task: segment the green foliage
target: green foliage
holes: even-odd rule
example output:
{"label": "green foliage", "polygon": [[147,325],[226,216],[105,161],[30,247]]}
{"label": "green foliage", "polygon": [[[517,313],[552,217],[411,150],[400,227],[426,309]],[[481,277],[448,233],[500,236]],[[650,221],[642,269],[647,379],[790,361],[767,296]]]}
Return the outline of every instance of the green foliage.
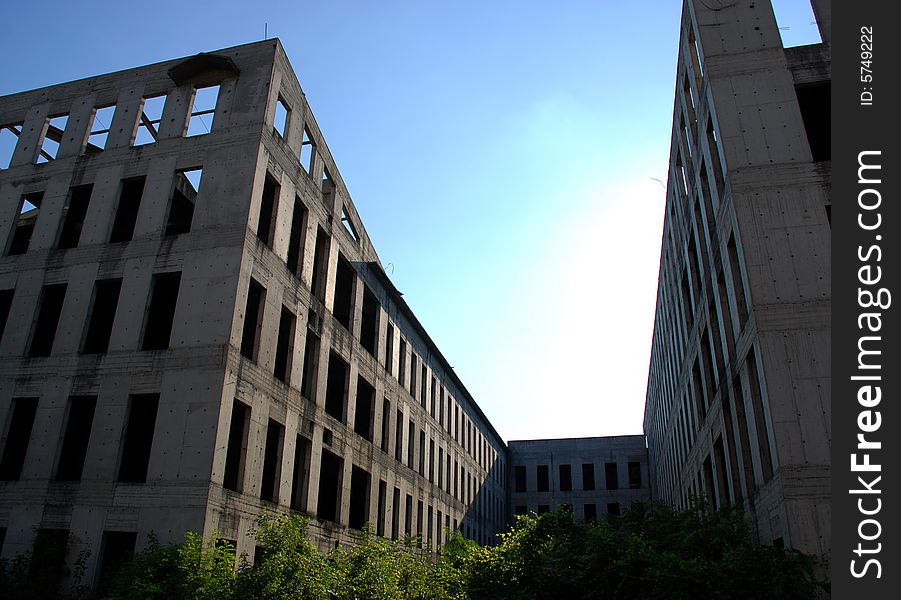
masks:
{"label": "green foliage", "polygon": [[[457,532],[447,532],[447,541],[435,558],[429,550],[422,551],[419,537],[392,542],[364,530],[357,545],[323,554],[308,540],[305,521],[298,517],[261,515],[255,533],[258,546],[253,565],[243,556],[237,559],[231,544],[189,533],[182,544],[164,548],[154,541],[97,590],[98,597],[113,600],[192,599],[211,600],[265,599],[338,600],[553,600],[714,599],[810,599],[819,590],[812,559],[798,553],[754,544],[742,514],[733,509],[710,512],[702,502],[688,510],[678,511],[659,504],[634,506],[622,516],[597,523],[576,522],[569,511],[517,518],[516,524],[491,547],[482,547]],[[55,592],[64,573],[40,571],[49,567],[21,557],[0,567],[0,598],[63,598]],[[36,543],[34,557],[51,551]],[[80,596],[76,585],[69,597]],[[50,554],[59,557],[59,547]]]}

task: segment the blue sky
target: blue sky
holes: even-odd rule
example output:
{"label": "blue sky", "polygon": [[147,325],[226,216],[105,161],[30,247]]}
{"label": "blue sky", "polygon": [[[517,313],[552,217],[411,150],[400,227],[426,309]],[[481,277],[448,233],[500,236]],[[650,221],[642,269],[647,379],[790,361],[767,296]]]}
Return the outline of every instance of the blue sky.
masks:
{"label": "blue sky", "polygon": [[[609,0],[443,0],[351,0],[272,2],[161,2],[152,3],[17,2],[5,8],[7,27],[0,41],[0,56],[5,57],[0,95],[263,39],[265,33],[281,39],[339,168],[388,273],[504,439],[641,433],[650,345],[670,134],[681,0],[649,0],[640,4]],[[809,6],[802,0],[776,1],[787,44],[809,27]],[[41,23],[40,33],[22,24]],[[808,7],[800,17],[789,11]]]}

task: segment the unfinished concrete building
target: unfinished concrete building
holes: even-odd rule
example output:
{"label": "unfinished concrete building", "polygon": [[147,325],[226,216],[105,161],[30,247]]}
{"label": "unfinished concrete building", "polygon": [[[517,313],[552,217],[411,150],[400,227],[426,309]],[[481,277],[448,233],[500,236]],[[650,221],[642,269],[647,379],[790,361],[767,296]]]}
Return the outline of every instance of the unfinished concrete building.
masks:
{"label": "unfinished concrete building", "polygon": [[4,559],[30,549],[36,530],[63,539],[69,562],[82,550],[89,550],[87,581],[145,544],[152,531],[164,543],[178,542],[190,530],[235,541],[238,553],[254,554],[251,529],[260,511],[300,512],[311,517],[311,533],[323,548],[347,541],[366,523],[386,537],[420,534],[425,542],[441,543],[447,527],[486,544],[507,524],[505,445],[384,273],[279,41],[271,40],[1,97],[0,128],[13,149],[0,179],[0,423],[0,542]]}
{"label": "unfinished concrete building", "polygon": [[525,515],[569,508],[577,520],[592,521],[608,515],[618,516],[636,502],[645,502],[650,499],[647,454],[644,435],[510,441],[508,445],[510,505],[515,515]]}
{"label": "unfinished concrete building", "polygon": [[662,254],[645,418],[654,496],[683,507],[691,494],[706,495],[713,506],[740,505],[750,517],[759,540],[827,557],[830,549],[830,215],[829,176],[830,4],[820,0],[812,3],[823,43],[784,49],[770,2],[724,4],[687,0],[683,7]]}

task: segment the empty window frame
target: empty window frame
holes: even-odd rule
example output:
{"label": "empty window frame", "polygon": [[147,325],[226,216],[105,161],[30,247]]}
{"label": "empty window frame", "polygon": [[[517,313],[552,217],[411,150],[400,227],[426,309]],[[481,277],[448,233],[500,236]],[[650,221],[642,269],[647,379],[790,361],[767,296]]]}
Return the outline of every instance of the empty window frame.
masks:
{"label": "empty window frame", "polygon": [[321,455],[319,486],[317,517],[327,521],[338,522],[340,514],[341,496],[341,490],[343,478],[343,460],[328,450],[323,450]]}
{"label": "empty window frame", "polygon": [[170,236],[183,234],[190,231],[197,196],[201,183],[203,169],[198,167],[176,171],[174,178],[164,236]]}
{"label": "empty window frame", "polygon": [[140,146],[156,142],[159,138],[159,131],[166,100],[166,94],[143,98],[142,102],[141,113],[138,123],[134,142],[132,146]]}
{"label": "empty window frame", "polygon": [[70,188],[65,206],[63,210],[63,219],[57,246],[60,250],[77,247],[83,227],[93,188],[90,184]]}
{"label": "empty window frame", "polygon": [[282,306],[277,337],[276,352],[274,364],[274,376],[281,381],[285,383],[290,383],[290,377],[293,360],[294,342],[296,323],[296,318],[287,307]]}
{"label": "empty window frame", "polygon": [[389,451],[390,431],[391,404],[388,398],[383,398],[381,426],[381,450],[387,453]]}
{"label": "empty window frame", "polygon": [[240,350],[241,355],[250,360],[256,361],[257,357],[262,325],[266,291],[256,280],[250,279],[246,303]]}
{"label": "empty window frame", "polygon": [[559,467],[559,487],[560,491],[568,492],[572,490],[572,468],[570,464],[561,464]]}
{"label": "empty window frame", "polygon": [[299,159],[302,167],[308,175],[312,175],[313,171],[316,151],[316,146],[312,136],[306,126],[304,126],[303,133],[303,138],[301,146]]}
{"label": "empty window frame", "polygon": [[153,440],[159,401],[159,394],[135,394],[129,396],[129,404],[127,420],[122,443],[122,453],[118,477],[118,482],[142,483],[146,481]]}
{"label": "empty window frame", "polygon": [[290,503],[290,507],[295,510],[305,510],[307,503],[309,482],[311,451],[311,441],[301,435],[297,435],[296,440],[294,465],[293,469],[292,492]]}
{"label": "empty window frame", "polygon": [[36,411],[38,404],[38,398],[12,398],[11,414],[2,453],[0,457],[0,480],[5,481],[19,480],[23,469],[34,423]]}
{"label": "empty window frame", "polygon": [[387,484],[384,480],[379,480],[377,503],[376,528],[376,535],[381,536],[385,536],[386,527],[386,517],[387,488]]}
{"label": "empty window frame", "polygon": [[180,284],[181,272],[168,272],[154,275],[151,286],[151,292],[145,322],[142,350],[162,350],[168,348],[176,309]]}
{"label": "empty window frame", "polygon": [[68,414],[55,477],[57,481],[80,481],[87,453],[95,411],[97,396],[71,396],[69,400]]}
{"label": "empty window frame", "polygon": [[273,131],[279,136],[284,139],[286,135],[289,120],[290,110],[284,100],[279,96],[276,103],[273,124]]}
{"label": "empty window frame", "polygon": [[597,508],[596,504],[592,503],[584,504],[584,522],[593,522],[597,520]]}
{"label": "empty window frame", "polygon": [[273,419],[269,419],[264,449],[264,455],[260,493],[261,500],[272,502],[278,502],[285,431],[285,427]]}
{"label": "empty window frame", "polygon": [[320,350],[320,337],[308,329],[305,344],[303,371],[301,389],[301,395],[309,400],[315,401],[318,377],[318,370]]}
{"label": "empty window frame", "polygon": [[287,265],[290,272],[299,278],[303,270],[303,263],[304,245],[306,234],[308,210],[299,197],[295,197],[288,247],[287,258]]}
{"label": "empty window frame", "polygon": [[370,473],[352,464],[349,506],[349,515],[348,526],[353,529],[363,529],[369,518],[370,491],[371,481]]}
{"label": "empty window frame", "polygon": [[87,354],[103,353],[107,352],[112,330],[122,283],[122,279],[96,280],[88,321],[82,346],[82,353]]}
{"label": "empty window frame", "polygon": [[197,87],[194,89],[192,101],[192,109],[188,121],[186,136],[190,137],[211,133],[220,87],[218,84],[209,86]]}
{"label": "empty window frame", "polygon": [[629,461],[628,464],[629,487],[633,489],[639,488],[642,486],[641,465],[639,461]]}
{"label": "empty window frame", "polygon": [[0,290],[0,340],[2,340],[11,308],[15,290],[13,289],[6,289],[4,290]]}
{"label": "empty window frame", "polygon": [[28,249],[40,210],[44,193],[43,191],[24,194],[21,198],[7,252],[9,256],[25,254]]}
{"label": "empty window frame", "polygon": [[611,516],[620,516],[621,512],[620,504],[617,502],[612,502],[607,504],[607,514]]}
{"label": "empty window frame", "polygon": [[605,465],[605,481],[607,490],[619,490],[617,464],[614,462],[607,462]]}
{"label": "empty window frame", "polygon": [[386,339],[385,337],[386,346],[384,366],[386,371],[389,375],[392,374],[393,368],[394,328],[392,324],[388,322],[386,330]]}
{"label": "empty window frame", "polygon": [[357,382],[354,424],[354,431],[359,435],[371,442],[373,439],[373,419],[375,392],[374,387],[362,377],[358,377]]}
{"label": "empty window frame", "polygon": [[518,465],[514,467],[514,491],[520,493],[527,491],[527,473],[525,465]]}
{"label": "empty window frame", "polygon": [[5,169],[9,168],[10,164],[21,134],[23,125],[22,123],[14,123],[0,126],[0,169]]}
{"label": "empty window frame", "polygon": [[249,433],[251,408],[239,401],[234,400],[231,416],[223,479],[223,487],[232,491],[241,492],[243,488],[244,471]]}
{"label": "empty window frame", "polygon": [[362,309],[361,314],[361,322],[360,341],[363,348],[372,356],[377,356],[378,349],[377,344],[378,340],[379,328],[380,304],[375,296],[368,287],[364,285]]}
{"label": "empty window frame", "polygon": [[68,118],[68,114],[64,114],[48,118],[47,120],[39,142],[39,150],[36,159],[36,164],[41,164],[50,162],[56,159],[60,145],[62,141]]}
{"label": "empty window frame", "polygon": [[399,463],[402,459],[403,453],[402,454],[403,444],[403,413],[401,409],[396,409],[395,426],[395,458]]}
{"label": "empty window frame", "polygon": [[92,116],[91,124],[84,150],[84,154],[95,154],[100,152],[105,149],[116,109],[115,105],[110,105],[96,108]]}
{"label": "empty window frame", "polygon": [[328,368],[327,383],[325,405],[325,412],[334,418],[339,421],[344,422],[346,413],[346,407],[349,367],[348,363],[339,356],[333,352],[330,352]]}
{"label": "empty window frame", "polygon": [[353,268],[347,259],[343,255],[339,254],[336,272],[336,277],[334,290],[333,313],[337,321],[349,331],[351,328],[355,290],[354,282],[355,278],[355,273]]}
{"label": "empty window frame", "polygon": [[66,292],[66,284],[47,285],[43,287],[36,320],[34,325],[28,353],[28,357],[48,357],[51,352]]}
{"label": "empty window frame", "polygon": [[314,251],[313,268],[311,286],[311,291],[320,301],[324,301],[325,297],[327,272],[330,249],[330,237],[320,226],[317,230],[316,244]]}
{"label": "empty window frame", "polygon": [[818,162],[831,160],[831,80],[794,86],[813,161]]}
{"label": "empty window frame", "polygon": [[265,180],[261,199],[259,217],[257,227],[257,238],[264,243],[267,247],[272,248],[274,237],[276,220],[277,216],[280,187],[272,177],[267,174]]}
{"label": "empty window frame", "polygon": [[344,227],[344,228],[354,241],[354,242],[359,243],[360,237],[358,231],[351,218],[347,214],[344,207],[342,207],[341,216],[341,221]]}
{"label": "empty window frame", "polygon": [[126,179],[121,182],[120,192],[109,240],[110,243],[130,241],[133,236],[146,179],[145,177]]}
{"label": "empty window frame", "polygon": [[545,492],[549,491],[549,469],[548,465],[537,465],[537,492]]}

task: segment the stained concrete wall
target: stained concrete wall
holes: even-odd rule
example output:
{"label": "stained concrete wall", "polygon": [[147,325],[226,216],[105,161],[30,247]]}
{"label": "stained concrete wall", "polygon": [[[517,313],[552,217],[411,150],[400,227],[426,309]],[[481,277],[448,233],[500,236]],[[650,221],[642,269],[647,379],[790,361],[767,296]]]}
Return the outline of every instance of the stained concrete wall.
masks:
{"label": "stained concrete wall", "polygon": [[[803,114],[796,86],[829,81],[829,43],[783,50],[770,3],[735,4],[712,10],[697,0],[684,3],[658,299],[645,418],[655,495],[675,504],[686,506],[690,494],[707,494],[713,505],[740,504],[751,517],[757,538],[823,556],[829,553],[830,311],[829,161],[813,157],[810,130],[828,129],[828,118],[816,123],[814,113]],[[828,5],[817,3],[821,29],[829,22]]]}
{"label": "stained concrete wall", "polygon": [[[235,541],[239,552],[253,556],[252,528],[260,511],[308,514],[312,538],[324,549],[353,540],[351,495],[358,495],[355,515],[389,534],[420,533],[425,540],[443,541],[445,524],[487,544],[507,522],[505,476],[506,446],[385,274],[279,41],[271,40],[83,80],[0,98],[0,124],[23,124],[9,169],[0,171],[0,236],[5,251],[20,222],[19,211],[23,194],[44,193],[27,252],[0,258],[0,288],[14,291],[0,346],[0,447],[6,447],[14,398],[39,399],[21,475],[0,483],[0,527],[4,532],[2,555],[6,559],[29,549],[35,527],[69,530],[68,559],[88,550],[87,581],[96,579],[105,550],[104,532],[134,532],[139,550],[153,532],[162,543],[178,542],[189,529]],[[159,394],[145,482],[118,482],[131,405],[138,394]],[[55,474],[73,395],[97,396],[81,480],[56,482]],[[142,350],[155,275],[181,272],[168,349]],[[86,354],[80,351],[93,307],[95,280],[121,278],[121,287],[106,353]],[[50,357],[28,356],[44,286],[67,285]],[[178,171],[204,168],[188,232],[165,235]],[[146,177],[131,241],[108,244],[124,180]],[[57,248],[71,186],[93,184],[79,242],[73,249]],[[210,133],[186,137],[195,87],[220,85]],[[235,490],[225,488],[234,402],[249,407],[246,437],[237,440],[241,458]],[[340,459],[334,519],[320,519],[320,468],[325,453]],[[325,411],[330,353],[342,359],[348,367],[339,419]],[[145,97],[166,96],[156,142],[136,147]],[[106,145],[100,152],[86,150],[95,108],[116,105]],[[55,160],[36,165],[50,116],[69,113]],[[334,317],[336,286],[341,261],[351,265],[348,327]],[[358,377],[374,389],[368,432],[355,432]],[[265,290],[256,331],[244,332],[250,280]],[[276,184],[270,239],[258,237],[266,178]],[[315,384],[302,392],[308,335],[319,337],[318,366],[309,369]],[[284,307],[294,316],[288,354],[278,356],[280,316]],[[374,353],[362,345],[364,318],[376,315]],[[280,429],[275,460],[267,459],[267,432],[273,422]],[[279,100],[290,111],[282,134],[274,130],[274,117]],[[363,316],[364,286],[378,302],[375,310]],[[306,459],[294,473],[297,439],[306,444]],[[271,490],[261,490],[267,462],[275,465]],[[368,484],[351,489],[355,467],[368,475]],[[286,265],[291,245],[299,239],[298,267]],[[274,378],[276,362],[288,357],[285,381]],[[312,150],[312,165],[300,163],[305,135]],[[257,338],[250,357],[241,353],[245,335]],[[321,295],[312,290],[315,267],[322,273]],[[325,252],[316,253],[318,231],[328,236]],[[380,503],[380,482],[388,492]],[[341,215],[354,225],[350,233]]]}

